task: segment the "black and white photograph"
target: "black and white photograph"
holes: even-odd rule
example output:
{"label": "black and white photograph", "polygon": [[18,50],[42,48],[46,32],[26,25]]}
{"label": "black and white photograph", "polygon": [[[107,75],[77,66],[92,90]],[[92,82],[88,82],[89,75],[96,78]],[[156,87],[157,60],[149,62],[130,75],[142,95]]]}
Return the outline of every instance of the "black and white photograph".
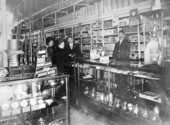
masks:
{"label": "black and white photograph", "polygon": [[0,0],[0,125],[170,125],[170,0]]}

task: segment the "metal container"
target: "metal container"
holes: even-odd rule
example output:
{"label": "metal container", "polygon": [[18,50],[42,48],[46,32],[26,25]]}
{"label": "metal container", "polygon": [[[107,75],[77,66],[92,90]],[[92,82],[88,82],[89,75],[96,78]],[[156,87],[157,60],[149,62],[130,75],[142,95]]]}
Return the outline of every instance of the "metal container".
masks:
{"label": "metal container", "polygon": [[8,42],[8,50],[18,50],[18,40],[16,39],[9,39]]}

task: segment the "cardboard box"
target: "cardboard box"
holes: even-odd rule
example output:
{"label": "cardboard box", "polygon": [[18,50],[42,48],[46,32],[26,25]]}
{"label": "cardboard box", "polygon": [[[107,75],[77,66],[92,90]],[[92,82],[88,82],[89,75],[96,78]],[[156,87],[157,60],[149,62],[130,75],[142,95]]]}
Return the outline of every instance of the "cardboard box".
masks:
{"label": "cardboard box", "polygon": [[90,50],[90,58],[91,60],[98,59],[100,56],[98,52],[97,54],[97,50]]}
{"label": "cardboard box", "polygon": [[100,62],[105,63],[109,63],[109,56],[102,56],[104,57],[100,57],[99,60]]}

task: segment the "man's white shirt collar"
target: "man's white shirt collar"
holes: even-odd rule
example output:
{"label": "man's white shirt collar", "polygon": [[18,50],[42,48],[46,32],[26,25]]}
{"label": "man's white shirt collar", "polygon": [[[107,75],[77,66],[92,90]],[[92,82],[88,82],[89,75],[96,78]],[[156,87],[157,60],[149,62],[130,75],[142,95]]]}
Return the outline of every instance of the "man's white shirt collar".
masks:
{"label": "man's white shirt collar", "polygon": [[123,40],[120,40],[120,44],[121,44]]}

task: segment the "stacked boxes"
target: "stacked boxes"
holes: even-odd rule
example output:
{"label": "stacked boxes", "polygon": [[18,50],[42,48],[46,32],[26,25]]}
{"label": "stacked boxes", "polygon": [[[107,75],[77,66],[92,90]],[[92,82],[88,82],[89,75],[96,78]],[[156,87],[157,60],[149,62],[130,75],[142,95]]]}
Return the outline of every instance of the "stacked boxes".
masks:
{"label": "stacked boxes", "polygon": [[[61,19],[59,19],[59,21],[60,23],[65,22],[76,19],[80,19],[90,17],[94,15],[100,15],[104,13],[108,12],[112,10],[116,10],[114,9],[125,7],[131,5],[138,4],[138,3],[146,1],[147,0],[101,0],[103,1],[95,2],[91,5],[89,5],[85,7],[83,7],[76,11],[65,16],[61,17]],[[59,9],[65,8],[66,7],[76,2],[77,2],[81,0],[58,0],[58,5]]]}
{"label": "stacked boxes", "polygon": [[115,43],[115,37],[113,36],[108,36],[110,37],[105,37],[104,39],[104,43]]}
{"label": "stacked boxes", "polygon": [[117,7],[118,8],[124,7],[123,6],[123,4],[124,0],[118,0],[116,1]]}
{"label": "stacked boxes", "polygon": [[117,8],[116,4],[116,0],[111,0],[111,6],[112,10],[116,9]]}

